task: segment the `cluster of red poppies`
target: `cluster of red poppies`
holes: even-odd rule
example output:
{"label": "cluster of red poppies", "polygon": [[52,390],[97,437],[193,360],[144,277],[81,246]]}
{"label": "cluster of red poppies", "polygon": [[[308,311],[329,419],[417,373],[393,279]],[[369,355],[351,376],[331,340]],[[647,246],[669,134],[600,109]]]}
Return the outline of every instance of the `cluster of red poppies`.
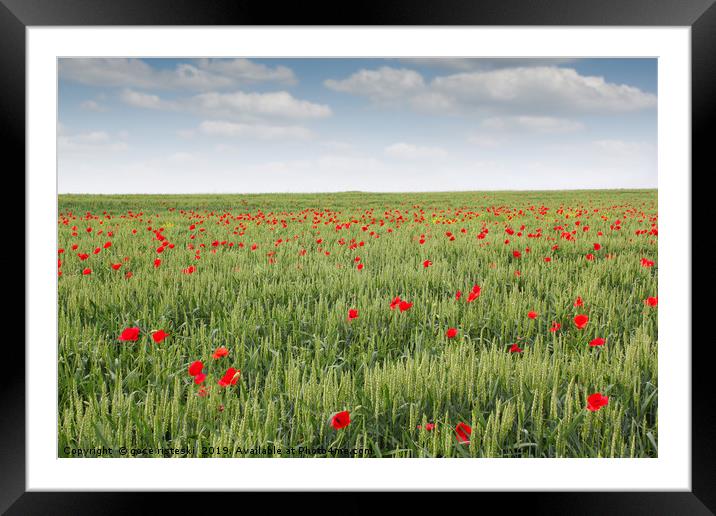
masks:
{"label": "cluster of red poppies", "polygon": [[[208,392],[204,384],[207,377],[207,373],[205,373],[205,364],[200,360],[196,360],[189,365],[188,370],[189,375],[193,378],[194,383],[201,386],[196,394],[201,397],[206,397]],[[220,387],[224,388],[238,384],[241,375],[241,371],[233,367],[228,367],[217,383]],[[227,348],[222,346],[216,349],[212,355],[213,360],[217,360],[222,358],[228,356],[229,352]]]}
{"label": "cluster of red poppies", "polygon": [[[586,408],[591,411],[596,411],[608,404],[608,397],[598,392],[589,396]],[[394,311],[397,306],[402,312],[411,308],[414,304],[403,300],[398,295],[390,302],[390,309]],[[588,315],[579,313],[572,320],[576,330],[583,330],[587,325],[589,321]],[[461,442],[470,442],[467,438],[471,430],[469,426],[461,422],[455,430]],[[601,337],[596,337],[589,342],[589,347],[602,347],[607,341]],[[470,302],[480,295],[481,287],[475,284],[466,302]],[[454,339],[459,333],[457,328],[449,327],[445,334],[448,339]],[[358,319],[359,314],[358,309],[348,309],[348,322]],[[511,353],[520,353],[524,351],[517,343],[513,343],[508,350]],[[649,297],[644,301],[648,306],[653,307],[657,306],[657,297]],[[556,332],[562,327],[561,323],[553,322],[549,332]],[[574,307],[584,307],[584,301],[579,295],[574,302]],[[532,310],[527,313],[528,318],[534,320],[540,317],[538,313]],[[434,424],[428,424],[425,428],[430,431],[434,428]],[[462,295],[461,291],[457,291],[455,298],[459,300]],[[349,412],[342,412],[344,420]],[[338,428],[332,421],[334,428]]]}
{"label": "cluster of red poppies", "polygon": [[[141,331],[139,327],[128,327],[123,329],[118,339],[119,340],[125,342],[135,342],[139,340],[140,335]],[[161,329],[159,330],[155,330],[151,332],[151,336],[152,340],[156,343],[161,343],[170,335]]]}

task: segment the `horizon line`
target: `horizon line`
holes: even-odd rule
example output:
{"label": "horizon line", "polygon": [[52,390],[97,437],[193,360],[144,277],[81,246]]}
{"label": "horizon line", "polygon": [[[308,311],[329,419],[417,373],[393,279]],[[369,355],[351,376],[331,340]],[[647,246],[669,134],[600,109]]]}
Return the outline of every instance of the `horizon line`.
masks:
{"label": "horizon line", "polygon": [[222,195],[320,195],[343,194],[371,194],[375,195],[408,194],[455,193],[524,193],[557,192],[608,191],[658,191],[658,187],[621,187],[617,188],[590,188],[568,189],[511,189],[503,190],[499,189],[477,190],[436,190],[414,191],[378,191],[356,190],[326,191],[300,192],[286,192],[274,191],[252,192],[184,192],[165,193],[159,192],[151,193],[121,192],[105,193],[83,192],[58,192],[57,196],[77,195],[114,196],[119,195],[130,196],[181,196],[194,195],[199,196]]}

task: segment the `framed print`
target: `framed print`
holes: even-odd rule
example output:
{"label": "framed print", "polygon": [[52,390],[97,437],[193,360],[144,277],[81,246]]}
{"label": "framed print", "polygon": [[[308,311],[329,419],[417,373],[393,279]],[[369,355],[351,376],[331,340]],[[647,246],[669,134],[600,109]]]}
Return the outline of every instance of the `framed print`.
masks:
{"label": "framed print", "polygon": [[165,5],[2,1],[2,135],[26,176],[26,346],[23,354],[12,349],[2,424],[5,440],[2,508],[11,514],[132,510],[146,490],[171,492],[173,505],[189,503],[179,492],[349,491],[351,510],[370,510],[361,497],[363,491],[468,491],[483,497],[516,490],[526,507],[561,513],[710,513],[715,509],[713,431],[706,357],[692,343],[691,271],[693,170],[706,167],[707,127],[713,107],[715,9],[710,1],[651,5],[636,1],[617,6],[568,5],[388,6],[315,22],[309,13],[272,13],[228,3]]}

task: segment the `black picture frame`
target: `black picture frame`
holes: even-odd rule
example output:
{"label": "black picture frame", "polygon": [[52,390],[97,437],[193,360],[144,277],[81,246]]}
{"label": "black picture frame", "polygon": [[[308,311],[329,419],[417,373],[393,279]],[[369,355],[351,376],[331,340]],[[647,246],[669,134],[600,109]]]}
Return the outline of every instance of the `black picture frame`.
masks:
{"label": "black picture frame", "polygon": [[[428,0],[370,1],[350,6],[338,2],[328,5],[289,2],[279,8],[269,3],[219,0],[0,0],[0,140],[3,146],[7,173],[25,168],[25,29],[30,26],[199,25],[458,25],[645,26],[691,26],[692,118],[692,193],[694,177],[704,177],[714,168],[709,158],[713,144],[708,131],[716,110],[716,0],[536,0],[442,1],[434,4]],[[688,492],[589,492],[475,493],[450,499],[467,502],[478,511],[487,498],[505,508],[552,514],[713,514],[716,510],[716,422],[713,413],[711,360],[692,361],[692,490]],[[0,509],[8,514],[88,514],[143,513],[152,510],[146,499],[161,496],[163,512],[206,509],[206,501],[222,501],[230,495],[175,493],[160,495],[124,492],[99,493],[53,492],[26,492],[25,435],[25,354],[23,348],[7,345],[5,358],[14,367],[4,373],[0,416],[1,448],[0,457]],[[322,496],[316,507],[341,513],[373,511],[375,503],[360,493]],[[296,493],[284,501],[272,495],[258,494],[272,513],[301,505],[305,495]],[[428,512],[431,503],[424,496],[412,493],[400,512]],[[235,493],[243,507],[247,494]],[[691,335],[684,335],[683,346],[691,345]],[[234,500],[230,507],[241,510]],[[439,509],[450,508],[440,501]]]}

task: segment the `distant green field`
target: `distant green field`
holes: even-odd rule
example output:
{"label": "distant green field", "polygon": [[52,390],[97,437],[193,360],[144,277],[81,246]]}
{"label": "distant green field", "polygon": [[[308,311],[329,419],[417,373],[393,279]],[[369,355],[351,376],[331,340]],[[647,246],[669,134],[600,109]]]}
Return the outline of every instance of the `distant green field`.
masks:
{"label": "distant green field", "polygon": [[[60,195],[58,216],[59,376],[58,457],[92,455],[94,448],[112,448],[112,456],[164,456],[162,449],[187,449],[176,456],[207,457],[271,456],[444,457],[657,457],[657,194],[656,190],[607,191],[304,194],[141,196]],[[139,328],[138,340],[119,340],[126,328]],[[169,334],[159,343],[151,337],[157,329]],[[229,355],[212,358],[221,346]]]}

